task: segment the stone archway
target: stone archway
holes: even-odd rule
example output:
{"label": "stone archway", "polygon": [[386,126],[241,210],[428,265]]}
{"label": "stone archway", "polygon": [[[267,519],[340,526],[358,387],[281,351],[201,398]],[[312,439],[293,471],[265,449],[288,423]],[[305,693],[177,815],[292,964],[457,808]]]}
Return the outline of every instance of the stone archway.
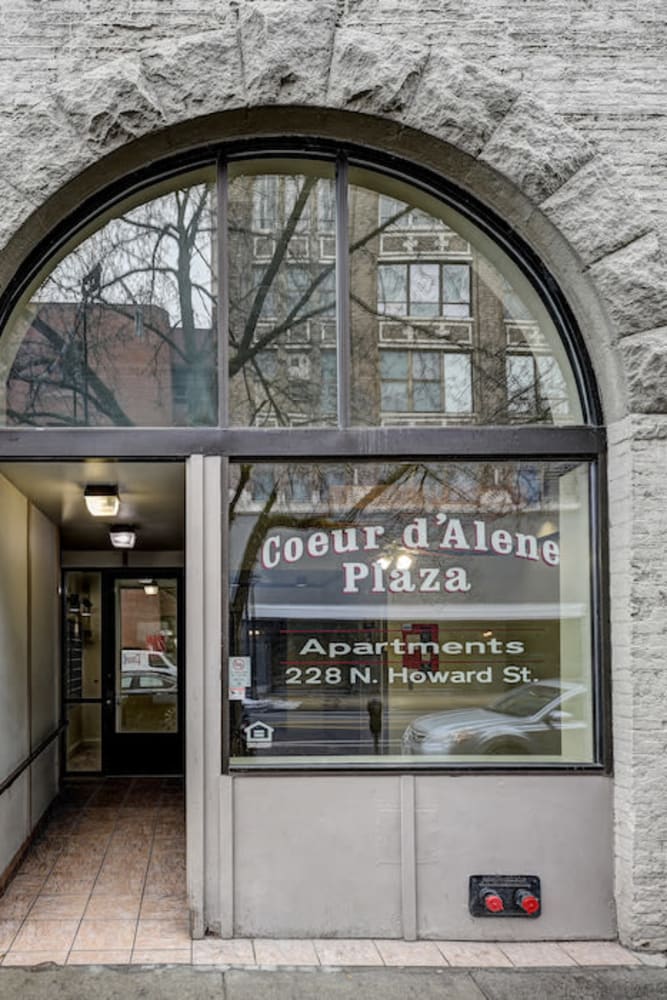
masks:
{"label": "stone archway", "polygon": [[647,529],[664,489],[667,350],[667,292],[664,281],[664,255],[656,230],[612,167],[585,138],[504,76],[482,68],[456,51],[406,37],[396,23],[381,34],[366,31],[334,0],[315,0],[307,5],[290,0],[259,5],[238,0],[220,20],[216,30],[138,46],[134,52],[61,77],[3,140],[0,283],[5,288],[41,239],[82,200],[155,158],[221,139],[281,133],[353,138],[412,159],[444,174],[490,206],[525,238],[564,288],[580,326],[598,381],[610,434],[611,567],[616,718],[618,822],[617,868],[621,934],[628,943],[665,947],[665,911],[648,918],[641,911],[642,890],[665,882],[666,871],[650,859],[659,842],[664,816],[660,802],[665,778],[664,743],[634,732],[636,714],[652,719],[667,689],[666,680],[653,677],[650,698],[641,682],[646,648],[662,643],[661,587],[667,586],[663,555]]}

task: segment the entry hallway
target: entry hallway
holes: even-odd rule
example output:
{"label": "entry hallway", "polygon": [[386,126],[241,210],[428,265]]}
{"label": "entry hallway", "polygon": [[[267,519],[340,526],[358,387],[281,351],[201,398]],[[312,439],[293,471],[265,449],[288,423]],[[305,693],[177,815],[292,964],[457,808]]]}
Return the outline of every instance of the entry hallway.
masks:
{"label": "entry hallway", "polygon": [[49,820],[0,900],[0,951],[3,966],[32,966],[49,961],[61,965],[123,965],[184,964],[247,967],[471,967],[522,968],[531,967],[640,966],[640,959],[614,942],[486,943],[366,940],[190,940],[185,884],[185,823],[183,782],[178,779],[146,778],[81,779],[66,784]]}

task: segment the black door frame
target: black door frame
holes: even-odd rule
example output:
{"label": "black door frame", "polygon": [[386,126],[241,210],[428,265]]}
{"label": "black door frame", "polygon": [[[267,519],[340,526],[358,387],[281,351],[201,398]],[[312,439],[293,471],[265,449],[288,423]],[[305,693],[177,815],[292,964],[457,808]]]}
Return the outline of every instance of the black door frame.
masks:
{"label": "black door frame", "polygon": [[[63,731],[63,746],[61,771],[63,776],[76,777],[96,773],[107,774],[185,774],[185,693],[186,679],[185,658],[186,652],[185,629],[185,573],[183,567],[158,566],[128,567],[103,567],[86,564],[85,566],[61,567],[61,589],[65,596],[65,577],[69,572],[95,573],[100,575],[101,605],[101,697],[97,699],[83,699],[87,704],[93,701],[101,706],[101,770],[97,772],[67,772],[66,735]],[[160,760],[160,751],[155,748],[154,740],[161,734],[137,734],[132,759],[135,755],[148,762],[154,759],[152,766],[135,770],[119,761],[113,762],[111,749],[115,725],[115,625],[115,580],[120,579],[139,579],[148,577],[155,579],[176,579],[178,588],[177,611],[178,653],[178,709],[177,758]],[[63,724],[65,725],[66,686],[65,669],[65,636],[63,628],[61,655],[62,703]],[[62,621],[68,610],[63,602]]]}
{"label": "black door frame", "polygon": [[[101,569],[102,612],[102,774],[183,774],[185,745],[185,626],[184,603],[184,573],[182,568],[146,566],[142,568],[117,567]],[[177,703],[178,729],[170,747],[161,746],[160,733],[128,734],[121,737],[127,749],[121,750],[115,730],[116,621],[115,582],[121,579],[140,579],[149,577],[157,581],[161,579],[177,579],[178,688]],[[146,765],[138,768],[132,763],[139,759]]]}

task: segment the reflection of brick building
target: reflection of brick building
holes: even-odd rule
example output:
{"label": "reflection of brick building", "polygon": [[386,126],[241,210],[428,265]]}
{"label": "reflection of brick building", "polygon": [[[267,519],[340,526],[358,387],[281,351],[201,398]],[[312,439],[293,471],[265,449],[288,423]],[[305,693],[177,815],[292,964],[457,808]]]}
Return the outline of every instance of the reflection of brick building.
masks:
{"label": "reflection of brick building", "polygon": [[166,312],[158,307],[115,306],[79,303],[41,303],[36,306],[36,315],[14,359],[7,385],[8,420],[16,423],[118,425],[129,424],[164,425],[172,422],[172,383],[170,350],[164,344],[170,326]]}
{"label": "reflection of brick building", "polygon": [[120,619],[122,628],[120,643],[122,649],[142,649],[166,652],[168,648],[173,652],[176,630],[177,608],[175,590],[161,586],[157,595],[145,594],[143,587],[125,587],[120,592]]}
{"label": "reflection of brick building", "polygon": [[[13,361],[7,384],[7,421],[15,424],[118,426],[128,425],[163,426],[211,421],[211,383],[216,383],[212,371],[211,330],[195,328],[188,339],[182,327],[172,328],[166,309],[153,305],[132,306],[50,302],[35,304],[35,315]],[[187,365],[188,354],[195,354],[199,364]],[[193,420],[189,400],[197,399]],[[191,391],[190,384],[198,386],[198,393]]]}

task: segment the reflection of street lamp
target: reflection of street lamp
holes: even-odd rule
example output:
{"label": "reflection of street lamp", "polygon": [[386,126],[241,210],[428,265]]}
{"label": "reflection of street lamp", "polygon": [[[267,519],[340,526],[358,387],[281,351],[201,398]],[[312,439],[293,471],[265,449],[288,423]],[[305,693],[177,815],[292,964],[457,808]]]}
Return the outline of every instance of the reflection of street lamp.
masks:
{"label": "reflection of street lamp", "polygon": [[394,561],[396,569],[403,571],[408,569],[412,566],[413,559],[412,555],[402,550],[392,543],[386,547],[385,553],[376,560],[383,571],[388,570]]}

